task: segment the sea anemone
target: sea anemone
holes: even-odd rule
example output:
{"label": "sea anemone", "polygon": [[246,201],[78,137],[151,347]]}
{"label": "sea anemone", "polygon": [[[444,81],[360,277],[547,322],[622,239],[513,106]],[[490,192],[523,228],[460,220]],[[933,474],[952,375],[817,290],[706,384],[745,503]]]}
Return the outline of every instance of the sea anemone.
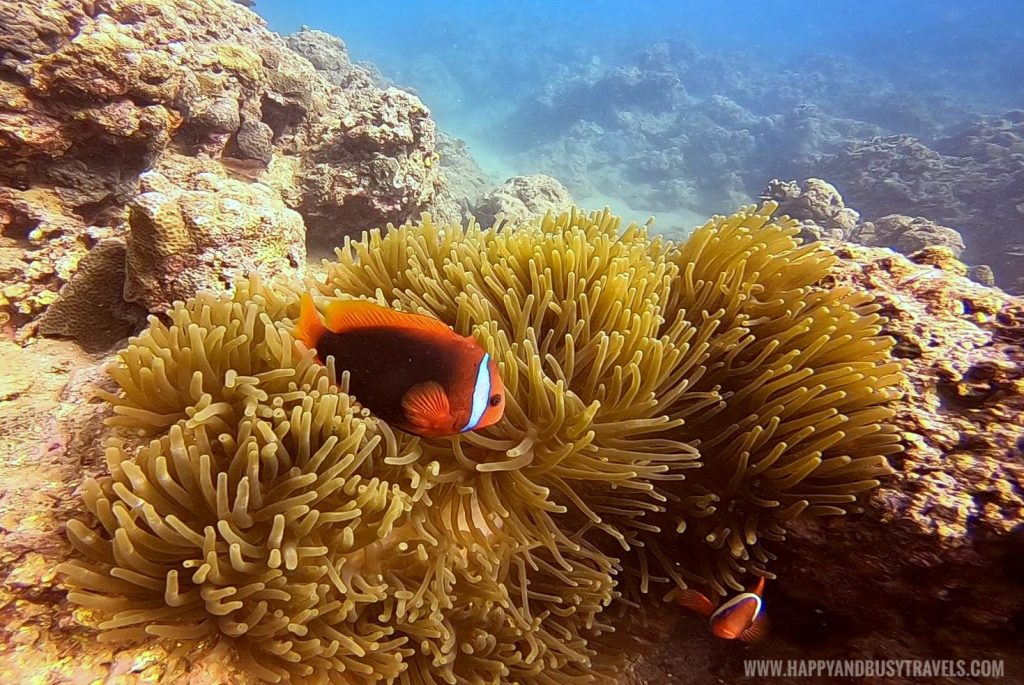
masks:
{"label": "sea anemone", "polygon": [[102,626],[113,639],[161,636],[184,641],[217,635],[231,639],[249,668],[266,680],[429,683],[587,683],[616,665],[605,646],[605,608],[650,590],[651,580],[738,587],[745,574],[769,574],[767,542],[781,539],[786,523],[798,515],[844,514],[887,470],[885,456],[899,448],[886,408],[900,377],[867,296],[823,285],[832,257],[818,246],[797,247],[791,222],[772,222],[770,206],[714,219],[679,246],[649,236],[645,226],[620,227],[610,212],[567,212],[512,227],[436,226],[428,219],[345,243],[320,280],[304,285],[320,296],[364,297],[401,310],[427,313],[478,339],[499,363],[507,395],[505,419],[488,430],[429,441],[396,432],[361,409],[334,368],[321,366],[291,338],[300,284],[242,281],[231,296],[202,295],[170,311],[170,326],[157,320],[122,353],[110,372],[120,387],[111,423],[152,438],[136,449],[123,438],[107,448],[110,476],[84,484],[85,502],[99,524],[69,523],[69,536],[85,558],[62,565],[77,602],[111,617]]}

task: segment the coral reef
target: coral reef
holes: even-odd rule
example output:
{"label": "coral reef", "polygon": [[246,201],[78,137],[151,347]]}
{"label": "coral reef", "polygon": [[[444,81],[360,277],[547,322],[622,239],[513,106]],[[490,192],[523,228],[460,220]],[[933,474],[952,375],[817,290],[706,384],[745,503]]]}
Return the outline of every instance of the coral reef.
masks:
{"label": "coral reef", "polygon": [[123,297],[126,262],[126,248],[121,240],[108,240],[98,244],[81,259],[69,284],[60,292],[59,297],[38,319],[38,332],[45,335],[63,336],[76,339],[86,351],[105,352],[135,331],[144,320],[145,309],[126,303]]}
{"label": "coral reef", "polygon": [[155,170],[140,176],[141,193],[132,199],[130,206],[124,293],[125,300],[141,303],[151,312],[167,312],[174,301],[186,299],[200,291],[224,289],[251,272],[260,272],[268,276],[301,276],[306,265],[305,231],[301,215],[285,206],[282,200],[266,185],[233,180],[213,171],[199,171],[189,180],[187,191]]}
{"label": "coral reef", "polygon": [[908,136],[895,136],[851,144],[841,151],[808,165],[805,171],[829,179],[838,186],[847,199],[870,221],[889,214],[909,214],[954,227],[968,238],[965,259],[990,264],[999,284],[1011,287],[1024,276],[1024,259],[1018,253],[1021,228],[1024,224],[1024,154],[1024,112],[1013,111],[997,117],[984,117],[955,134],[937,140],[929,146]]}
{"label": "coral reef", "polygon": [[[464,221],[473,215],[474,209],[485,195],[494,189],[498,183],[481,169],[473,157],[466,142],[439,131],[437,143],[439,162],[447,180],[446,188],[452,202],[457,208],[455,215]],[[439,217],[447,213],[438,214],[436,210],[431,215]]]}
{"label": "coral reef", "polygon": [[366,66],[352,63],[346,46],[341,38],[304,26],[300,31],[285,37],[285,42],[291,50],[305,58],[331,83],[343,88],[366,89],[373,88],[376,82],[373,75]]}
{"label": "coral reef", "polygon": [[816,176],[829,179],[842,191],[848,202],[859,208],[865,217],[872,218],[888,214],[912,212],[936,221],[950,222],[957,226],[962,218],[956,198],[956,190],[961,174],[960,170],[949,167],[950,161],[918,140],[908,135],[896,135],[851,143],[843,150],[812,164]]}
{"label": "coral reef", "polygon": [[951,250],[953,256],[959,258],[965,250],[964,240],[958,231],[938,224],[922,217],[914,217],[892,214],[858,226],[851,236],[852,241],[864,245],[890,248],[904,254],[909,254],[931,246],[944,246]]}
{"label": "coral reef", "polygon": [[312,287],[325,295],[367,296],[399,309],[429,312],[482,342],[501,366],[507,396],[506,420],[482,432],[434,442],[396,433],[353,403],[335,369],[314,364],[312,352],[295,348],[288,329],[297,314],[297,285],[241,281],[230,296],[205,293],[169,311],[170,325],[154,320],[109,369],[120,392],[101,392],[115,412],[109,423],[152,438],[147,444],[115,439],[105,453],[110,475],[84,483],[84,502],[100,527],[69,523],[70,538],[84,559],[62,565],[74,602],[96,612],[109,640],[158,636],[187,642],[217,635],[231,639],[248,670],[265,679],[300,678],[435,682],[573,682],[607,673],[616,663],[602,612],[624,593],[634,596],[696,581],[724,594],[748,573],[769,574],[770,547],[796,518],[846,514],[889,470],[884,456],[900,449],[888,422],[900,375],[868,297],[843,287],[817,288],[834,260],[818,246],[797,248],[794,223],[774,224],[770,206],[714,219],[679,246],[662,243],[634,224],[622,232],[608,211],[585,216],[576,209],[532,219],[504,231],[421,222],[348,242]]}
{"label": "coral reef", "polygon": [[960,232],[922,217],[912,217],[896,214],[884,216],[874,221],[859,222],[860,214],[846,205],[842,197],[833,185],[817,178],[808,178],[801,182],[773,179],[762,193],[762,199],[779,203],[779,212],[800,221],[800,237],[805,242],[822,241],[838,247],[848,242],[875,247],[887,247],[907,255],[927,247],[946,246],[958,259],[966,249]]}
{"label": "coral reef", "polygon": [[567,190],[558,180],[543,174],[536,174],[525,176],[516,176],[509,178],[496,188],[482,197],[470,212],[484,226],[492,226],[500,215],[504,217],[509,223],[515,225],[543,215],[548,212],[558,214],[571,207],[572,199]]}
{"label": "coral reef", "polygon": [[[274,215],[280,202],[305,213],[307,228],[327,241],[373,226],[406,219],[429,207],[445,183],[434,159],[434,126],[424,106],[411,94],[377,88],[367,77],[335,87],[266,28],[260,18],[239,4],[213,0],[154,3],[143,0],[105,0],[95,3],[7,3],[0,7],[0,47],[5,57],[0,76],[0,224],[3,235],[1,268],[14,282],[4,289],[0,310],[20,325],[40,313],[69,279],[82,255],[100,240],[124,234],[127,204],[140,192],[140,174],[152,168],[173,181],[187,198],[198,188],[191,184],[196,164],[245,184],[258,180],[267,185],[243,193],[248,201],[264,203],[251,212]],[[173,296],[192,295],[180,289]]]}
{"label": "coral reef", "polygon": [[800,238],[805,242],[818,241],[841,242],[850,238],[859,220],[859,215],[855,210],[846,207],[842,197],[834,186],[825,181],[815,178],[808,178],[801,182],[772,179],[761,195],[761,200],[770,200],[778,203],[780,213],[801,222]]}
{"label": "coral reef", "polygon": [[285,39],[288,47],[309,60],[328,82],[341,87],[318,122],[307,132],[302,160],[295,177],[303,198],[298,206],[316,242],[332,249],[345,235],[357,235],[363,230],[391,222],[400,223],[427,209],[445,220],[459,217],[446,186],[447,181],[436,162],[436,127],[426,107],[413,93],[393,87],[384,87],[371,65],[351,63],[344,41],[325,33],[305,28]]}
{"label": "coral reef", "polygon": [[434,150],[435,125],[426,107],[413,95],[395,88],[373,90],[341,90],[328,112],[311,126],[305,139],[306,147],[295,176],[303,199],[296,208],[301,212],[312,237],[322,241],[340,243],[345,236],[355,235],[369,227],[401,222],[428,206],[444,184]]}
{"label": "coral reef", "polygon": [[[647,212],[663,213],[685,207],[706,214],[749,201],[770,177],[806,170],[817,157],[839,151],[846,144],[886,134],[909,133],[918,136],[939,136],[972,114],[962,103],[939,87],[921,95],[907,92],[884,78],[838,56],[813,56],[779,62],[767,69],[764,60],[699,49],[684,38],[643,48],[630,58],[618,51],[612,56],[563,56],[562,63],[544,74],[540,85],[519,97],[520,106],[500,127],[517,148],[526,150],[516,159],[519,167],[548,173],[562,180],[576,198],[616,198]],[[806,175],[835,178],[821,170]],[[945,217],[914,211],[940,221]],[[470,69],[446,63],[447,69]]]}
{"label": "coral reef", "polygon": [[[904,359],[911,390],[894,417],[909,447],[897,461],[897,474],[869,496],[865,517],[852,527],[841,520],[826,528],[809,521],[794,527],[800,553],[782,557],[779,573],[788,575],[784,600],[812,622],[791,628],[801,639],[813,641],[821,620],[845,626],[842,644],[819,633],[820,647],[835,650],[845,658],[957,657],[1006,659],[1007,675],[1022,672],[1024,664],[1013,644],[1024,607],[1020,569],[1024,541],[1021,537],[1024,498],[1016,485],[1024,476],[1021,456],[1024,430],[1018,418],[1024,410],[1024,356],[1021,352],[1024,301],[969,281],[948,248],[929,248],[907,259],[884,250],[854,247],[845,250],[836,281],[874,292],[887,318],[885,332],[897,339],[896,354]],[[915,610],[907,611],[900,604],[912,596]],[[870,603],[852,599],[871,596]]]}

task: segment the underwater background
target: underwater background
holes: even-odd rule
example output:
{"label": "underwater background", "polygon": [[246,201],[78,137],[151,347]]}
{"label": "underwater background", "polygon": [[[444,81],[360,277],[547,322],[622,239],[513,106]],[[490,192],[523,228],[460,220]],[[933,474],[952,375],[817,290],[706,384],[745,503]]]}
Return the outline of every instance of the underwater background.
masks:
{"label": "underwater background", "polygon": [[[250,0],[0,0],[0,682],[628,685],[807,682],[807,666],[915,668],[918,682],[1024,683],[1024,150],[1024,5],[997,2],[375,3]],[[907,673],[819,673],[821,682],[907,683]]]}
{"label": "underwater background", "polygon": [[[958,134],[980,116],[1024,109],[1024,6],[999,0],[829,3],[789,0],[769,3],[692,1],[683,3],[594,1],[574,2],[405,2],[347,3],[264,0],[256,8],[274,30],[288,34],[305,25],[342,37],[355,61],[368,61],[378,67],[382,81],[415,91],[430,109],[441,130],[467,141],[477,163],[498,181],[512,174],[547,173],[565,183],[574,198],[591,207],[610,203],[631,219],[657,214],[661,230],[689,229],[710,213],[728,212],[738,201],[755,199],[770,178],[820,175],[821,168],[833,170],[829,178],[857,209],[874,211],[873,202],[855,202],[869,192],[852,183],[846,188],[827,160],[852,142],[896,134],[910,135],[929,147]],[[953,228],[982,237],[988,226],[980,219]],[[985,241],[967,239],[968,250]]]}

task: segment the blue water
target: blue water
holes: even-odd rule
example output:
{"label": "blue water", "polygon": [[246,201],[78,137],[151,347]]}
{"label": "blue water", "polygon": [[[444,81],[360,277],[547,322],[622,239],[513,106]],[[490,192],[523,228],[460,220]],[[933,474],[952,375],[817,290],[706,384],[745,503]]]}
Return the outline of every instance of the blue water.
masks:
{"label": "blue water", "polygon": [[[273,30],[288,34],[306,25],[343,37],[355,59],[372,61],[389,73],[403,73],[426,56],[440,56],[450,63],[453,52],[471,63],[482,56],[459,49],[487,43],[510,52],[531,52],[555,38],[564,49],[577,48],[602,57],[621,48],[686,37],[701,49],[752,52],[772,62],[817,52],[855,57],[883,72],[898,74],[906,69],[905,61],[934,61],[936,77],[968,69],[976,59],[1006,59],[1001,69],[1008,78],[1023,72],[1024,4],[1010,0],[861,0],[857,2],[801,0],[688,0],[680,3],[661,0],[496,1],[428,2],[420,1],[334,2],[330,0],[259,0],[256,8]],[[1011,88],[1018,99],[1024,96],[1024,79],[1010,78],[1001,83],[977,84],[979,92],[989,88]],[[495,71],[494,81],[502,82],[508,76]],[[1002,45],[1010,55],[992,49]]]}
{"label": "blue water", "polygon": [[343,37],[357,57],[388,65],[459,42],[465,29],[499,42],[511,24],[525,26],[540,32],[556,32],[568,41],[591,41],[593,50],[600,51],[604,42],[635,38],[657,42],[686,32],[700,46],[726,49],[759,47],[777,56],[791,56],[812,50],[857,52],[866,47],[889,46],[894,53],[903,52],[909,41],[922,41],[929,49],[944,48],[944,56],[954,67],[961,52],[975,52],[977,39],[1004,40],[1006,31],[1024,21],[1024,4],[1008,0],[967,1],[959,0],[862,0],[856,2],[801,0],[750,1],[690,0],[683,2],[610,0],[462,2],[382,1],[367,3],[360,2],[260,0],[256,8],[275,31],[289,33],[305,24]]}
{"label": "blue water", "polygon": [[[513,173],[548,173],[564,183],[578,202],[592,207],[608,204],[629,218],[668,217],[669,226],[687,227],[710,213],[727,212],[757,197],[768,178],[814,176],[815,163],[852,142],[903,133],[935,146],[982,116],[1024,108],[1024,3],[1011,0],[861,0],[857,2],[800,0],[691,0],[687,2],[609,0],[486,2],[259,0],[255,8],[275,31],[286,35],[305,25],[342,37],[353,60],[373,62],[389,83],[414,91],[430,109],[442,130],[467,140],[477,163],[497,181]],[[1005,225],[1005,215],[997,215],[988,224]]]}

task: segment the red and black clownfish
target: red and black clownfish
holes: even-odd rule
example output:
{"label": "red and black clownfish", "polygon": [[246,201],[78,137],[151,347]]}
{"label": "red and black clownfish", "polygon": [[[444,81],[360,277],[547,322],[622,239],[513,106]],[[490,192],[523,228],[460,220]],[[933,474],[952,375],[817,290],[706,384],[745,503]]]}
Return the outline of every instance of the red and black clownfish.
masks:
{"label": "red and black clownfish", "polygon": [[709,623],[712,633],[717,637],[724,639],[739,639],[745,642],[755,642],[764,638],[767,632],[767,619],[765,615],[763,601],[764,577],[760,577],[754,587],[749,591],[739,594],[717,607],[708,597],[692,589],[674,590],[671,597],[680,605],[709,617]]}
{"label": "red and black clownfish", "polygon": [[505,403],[503,385],[495,362],[473,338],[459,335],[441,321],[427,316],[395,311],[367,301],[334,299],[326,308],[325,322],[321,321],[310,294],[303,294],[296,336],[310,349],[315,349],[321,364],[328,357],[334,357],[337,369],[349,371],[349,390],[360,403],[378,417],[405,432],[425,437],[449,436],[490,426],[502,419]]}

